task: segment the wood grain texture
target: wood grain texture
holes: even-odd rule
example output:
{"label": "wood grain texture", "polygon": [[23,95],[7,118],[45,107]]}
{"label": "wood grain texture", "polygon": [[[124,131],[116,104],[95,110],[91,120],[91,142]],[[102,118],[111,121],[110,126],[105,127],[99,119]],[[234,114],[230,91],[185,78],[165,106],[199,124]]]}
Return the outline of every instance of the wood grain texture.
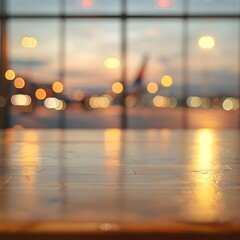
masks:
{"label": "wood grain texture", "polygon": [[127,130],[110,129],[106,130],[7,130],[0,133],[0,239],[14,239],[18,236],[29,240],[32,233],[37,239],[50,234],[53,239],[118,239],[134,237],[140,239],[173,239],[177,237],[181,239],[227,239],[240,239],[240,210],[239,206],[240,192],[240,131],[228,130],[220,131],[207,129],[191,130]]}

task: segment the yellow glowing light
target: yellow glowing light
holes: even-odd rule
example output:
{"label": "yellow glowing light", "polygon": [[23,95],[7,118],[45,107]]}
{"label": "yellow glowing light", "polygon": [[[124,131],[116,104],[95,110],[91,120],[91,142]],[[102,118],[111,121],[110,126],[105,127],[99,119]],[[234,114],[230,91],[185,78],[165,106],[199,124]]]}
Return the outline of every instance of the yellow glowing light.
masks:
{"label": "yellow glowing light", "polygon": [[46,94],[47,95],[45,90],[40,88],[35,91],[35,95],[38,100],[42,100],[46,98]]}
{"label": "yellow glowing light", "polygon": [[15,72],[14,71],[10,69],[11,70],[7,70],[5,73],[5,78],[8,80],[13,80],[15,77]]}
{"label": "yellow glowing light", "polygon": [[151,82],[149,83],[148,83],[147,87],[147,91],[152,94],[156,93],[158,90],[158,86],[155,82]]}
{"label": "yellow glowing light", "polygon": [[222,106],[224,110],[228,111],[233,110],[234,106],[234,102],[233,102],[232,98],[228,98],[224,100]]}
{"label": "yellow glowing light", "polygon": [[106,60],[105,58],[104,65],[107,69],[118,69],[120,66],[120,60],[116,58],[107,58]]}
{"label": "yellow glowing light", "polygon": [[168,101],[169,102],[167,97],[159,96],[155,96],[153,100],[153,105],[157,107],[165,107],[168,105]]}
{"label": "yellow glowing light", "polygon": [[85,95],[83,91],[79,90],[75,90],[73,93],[73,99],[77,101],[80,101],[84,99]]}
{"label": "yellow glowing light", "polygon": [[36,38],[32,37],[24,37],[21,42],[22,46],[25,48],[35,48],[37,46],[37,42]]}
{"label": "yellow glowing light", "polygon": [[116,178],[116,174],[111,174],[114,170],[114,172],[118,172],[119,171],[119,167],[121,164],[121,160],[120,162],[121,156],[122,134],[122,130],[118,129],[107,129],[104,131],[105,155],[104,159],[104,163],[106,166],[108,171],[109,168],[109,174],[106,175],[106,177],[108,177],[112,180],[114,181],[114,179],[117,180]]}
{"label": "yellow glowing light", "polygon": [[100,97],[91,97],[89,101],[89,103],[90,107],[95,109],[96,108],[108,108],[110,105],[112,101],[112,98],[111,97],[107,95],[104,95]]}
{"label": "yellow glowing light", "polygon": [[25,86],[25,82],[24,79],[23,79],[19,77],[15,79],[14,82],[14,86],[19,89],[23,88]]}
{"label": "yellow glowing light", "polygon": [[65,110],[66,106],[66,102],[63,100],[58,100],[57,105],[55,108],[55,110],[61,111]]}
{"label": "yellow glowing light", "polygon": [[167,87],[168,87],[172,86],[173,82],[172,77],[168,75],[166,75],[162,77],[161,82],[162,86]]}
{"label": "yellow glowing light", "polygon": [[113,83],[112,87],[112,91],[117,94],[119,94],[123,92],[123,84],[120,82],[116,82],[114,83]]}
{"label": "yellow glowing light", "polygon": [[0,96],[0,107],[4,107],[6,104],[6,99],[2,96]]}
{"label": "yellow glowing light", "polygon": [[17,94],[15,96],[14,94],[11,98],[11,103],[16,106],[29,106],[31,104],[32,100],[30,96],[29,95]]}
{"label": "yellow glowing light", "polygon": [[204,49],[210,49],[214,47],[215,43],[214,39],[210,36],[202,36],[199,40],[199,46]]}
{"label": "yellow glowing light", "polygon": [[53,91],[56,93],[61,93],[62,92],[64,88],[62,83],[57,81],[58,82],[54,82],[52,86]]}
{"label": "yellow glowing light", "polygon": [[[207,220],[213,219],[217,217],[221,211],[220,204],[216,204],[217,200],[219,203],[219,193],[213,185],[211,180],[216,178],[215,173],[220,165],[217,161],[217,148],[214,144],[216,141],[216,137],[214,131],[206,129],[196,131],[196,135],[192,138],[197,140],[194,146],[191,168],[197,170],[192,176],[193,188],[193,192],[188,200],[189,204],[187,208],[192,216],[196,216],[196,211],[198,219]],[[216,171],[208,171],[213,169]],[[198,211],[195,210],[198,209]]]}
{"label": "yellow glowing light", "polygon": [[137,97],[134,95],[130,95],[126,97],[125,101],[125,105],[129,108],[131,108],[135,106],[137,102]]}
{"label": "yellow glowing light", "polygon": [[201,107],[202,103],[202,99],[199,97],[195,96],[191,96],[187,98],[187,105],[190,107],[197,108]]}
{"label": "yellow glowing light", "polygon": [[53,97],[48,97],[50,98],[46,98],[44,101],[44,106],[48,109],[56,109],[59,105],[59,101],[58,99]]}

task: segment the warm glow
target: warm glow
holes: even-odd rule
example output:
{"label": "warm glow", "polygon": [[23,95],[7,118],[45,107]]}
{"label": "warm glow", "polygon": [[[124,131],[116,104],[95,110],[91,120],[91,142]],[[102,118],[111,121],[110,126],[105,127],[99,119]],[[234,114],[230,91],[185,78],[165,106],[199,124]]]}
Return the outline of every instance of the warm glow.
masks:
{"label": "warm glow", "polygon": [[223,102],[222,104],[222,108],[227,111],[234,110],[238,110],[240,106],[240,103],[238,99],[232,98],[226,98]]}
{"label": "warm glow", "polygon": [[5,78],[8,80],[13,80],[15,77],[15,72],[14,71],[10,69],[11,70],[7,70],[5,73]]}
{"label": "warm glow", "polygon": [[44,106],[48,109],[54,109],[60,111],[61,111],[65,110],[66,106],[66,102],[64,100],[60,100],[54,97],[48,97],[50,98],[46,98],[44,101]]}
{"label": "warm glow", "polygon": [[167,97],[159,96],[155,96],[153,100],[153,105],[157,107],[166,107],[168,106],[168,102],[169,102]]}
{"label": "warm glow", "polygon": [[162,86],[167,87],[168,87],[172,86],[173,82],[172,77],[168,75],[166,75],[162,77],[161,82]]}
{"label": "warm glow", "polygon": [[202,101],[200,97],[195,96],[191,96],[187,98],[187,104],[189,107],[198,108],[202,105]]}
{"label": "warm glow", "polygon": [[81,6],[85,8],[91,8],[93,5],[93,0],[81,0]]}
{"label": "warm glow", "polygon": [[166,8],[170,7],[170,0],[157,0],[157,6],[161,8]]}
{"label": "warm glow", "polygon": [[156,93],[158,90],[158,86],[155,82],[151,82],[149,83],[148,83],[147,87],[147,91],[152,94]]}
{"label": "warm glow", "polygon": [[57,108],[59,104],[59,100],[57,98],[51,97],[44,100],[44,106],[48,109],[53,109]]}
{"label": "warm glow", "polygon": [[83,91],[79,90],[75,90],[73,93],[73,99],[77,101],[82,101],[84,99],[85,95]]}
{"label": "warm glow", "polygon": [[53,91],[56,93],[61,93],[62,92],[64,88],[62,83],[57,81],[58,82],[54,82],[52,86]]}
{"label": "warm glow", "polygon": [[115,58],[107,58],[106,60],[105,58],[104,65],[107,69],[118,69],[120,67],[120,63],[119,59]]}
{"label": "warm glow", "polygon": [[121,156],[122,136],[122,130],[118,129],[106,129],[104,132],[104,136],[105,154],[104,163],[109,171],[109,175],[107,177],[111,178],[113,180],[117,180],[116,174],[112,174],[112,172],[117,172],[120,170],[119,167],[121,164]]}
{"label": "warm glow", "polygon": [[36,90],[35,95],[38,100],[42,100],[45,99],[47,95],[45,90],[40,88]]}
{"label": "warm glow", "polygon": [[126,107],[131,108],[135,106],[137,102],[137,97],[134,95],[130,95],[126,97],[125,102]]}
{"label": "warm glow", "polygon": [[123,84],[120,82],[116,82],[114,83],[113,83],[112,87],[112,91],[117,94],[119,94],[123,92]]}
{"label": "warm glow", "polygon": [[19,89],[23,88],[25,86],[25,82],[24,79],[23,79],[19,77],[15,79],[14,82],[14,86]]}
{"label": "warm glow", "polygon": [[11,98],[11,103],[16,106],[29,106],[31,104],[32,100],[30,96],[29,95],[17,94],[15,96],[14,94]]}
{"label": "warm glow", "polygon": [[37,42],[36,38],[32,37],[24,37],[21,42],[22,46],[25,48],[35,48],[37,46]]}
{"label": "warm glow", "polygon": [[200,38],[199,41],[199,46],[204,49],[210,49],[214,47],[215,43],[214,39],[210,36],[204,36]]}
{"label": "warm glow", "polygon": [[97,108],[108,108],[110,105],[112,101],[112,98],[111,97],[107,95],[104,95],[100,97],[91,97],[89,101],[89,103],[90,107],[94,109]]}
{"label": "warm glow", "polygon": [[204,220],[205,221],[211,221],[216,218],[221,210],[221,204],[219,204],[221,199],[221,192],[215,187],[213,183],[216,178],[216,172],[219,172],[218,166],[218,151],[216,141],[216,136],[214,131],[209,129],[205,129],[201,130],[197,130],[195,134],[190,141],[192,145],[190,147],[195,150],[192,152],[191,163],[189,167],[192,171],[191,175],[192,177],[191,182],[193,187],[193,191],[189,196],[188,203],[187,207],[191,216],[197,217],[198,221]]}
{"label": "warm glow", "polygon": [[63,100],[58,100],[58,103],[56,107],[55,106],[55,110],[62,111],[66,109],[66,102]]}

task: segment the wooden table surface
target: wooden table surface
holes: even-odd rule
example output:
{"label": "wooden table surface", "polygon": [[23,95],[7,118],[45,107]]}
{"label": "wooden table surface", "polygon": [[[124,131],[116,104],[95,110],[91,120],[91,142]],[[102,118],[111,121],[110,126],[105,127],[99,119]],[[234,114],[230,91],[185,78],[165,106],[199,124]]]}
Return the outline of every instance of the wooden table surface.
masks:
{"label": "wooden table surface", "polygon": [[0,132],[0,239],[34,239],[42,239],[49,234],[54,239],[137,239],[190,239],[240,239],[240,130],[223,130],[219,131],[210,129],[188,130],[124,130],[114,129],[102,130],[8,130]]}

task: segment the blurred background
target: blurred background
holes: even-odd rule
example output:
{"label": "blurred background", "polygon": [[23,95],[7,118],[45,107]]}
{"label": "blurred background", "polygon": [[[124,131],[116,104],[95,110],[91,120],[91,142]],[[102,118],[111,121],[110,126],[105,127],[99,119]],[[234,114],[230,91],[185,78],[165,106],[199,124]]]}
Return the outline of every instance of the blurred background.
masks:
{"label": "blurred background", "polygon": [[40,0],[1,0],[1,41],[0,128],[173,128],[240,128],[240,0]]}

